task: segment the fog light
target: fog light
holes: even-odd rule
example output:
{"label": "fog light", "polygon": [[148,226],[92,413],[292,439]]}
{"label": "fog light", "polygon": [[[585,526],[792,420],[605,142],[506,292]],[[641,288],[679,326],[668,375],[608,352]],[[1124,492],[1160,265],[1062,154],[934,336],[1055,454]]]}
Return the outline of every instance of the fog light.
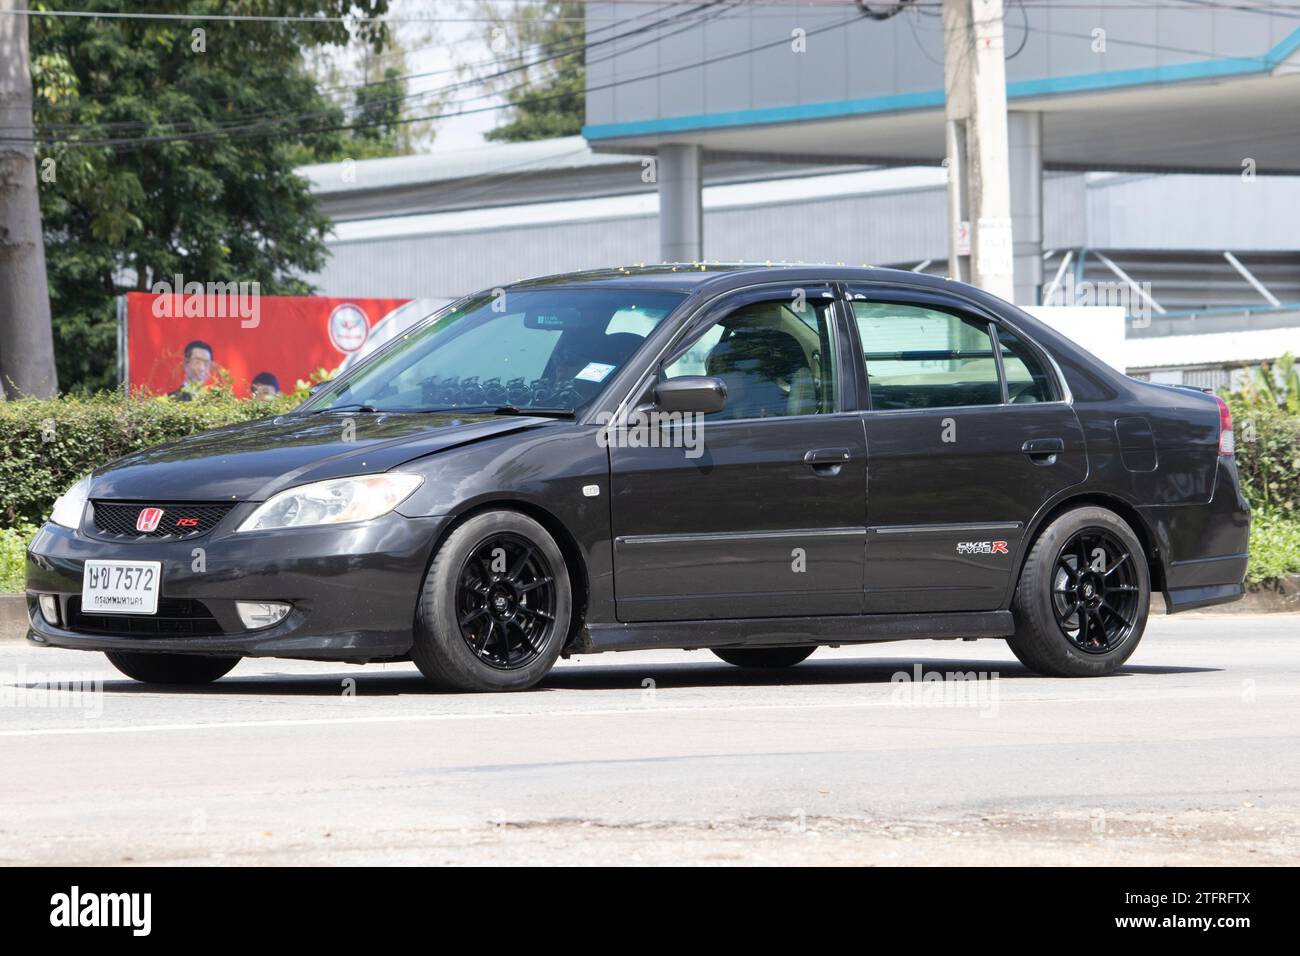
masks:
{"label": "fog light", "polygon": [[59,608],[57,596],[52,594],[43,594],[39,596],[39,603],[42,616],[48,625],[58,626],[59,622]]}
{"label": "fog light", "polygon": [[243,625],[248,629],[258,629],[268,627],[278,623],[285,618],[290,609],[290,605],[276,602],[249,602],[239,601],[235,604]]}

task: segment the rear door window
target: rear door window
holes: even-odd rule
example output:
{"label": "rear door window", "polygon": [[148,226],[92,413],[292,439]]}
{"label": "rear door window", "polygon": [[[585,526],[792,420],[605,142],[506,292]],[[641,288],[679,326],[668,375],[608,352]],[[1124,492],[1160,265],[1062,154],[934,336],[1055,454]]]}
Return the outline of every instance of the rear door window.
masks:
{"label": "rear door window", "polygon": [[1002,389],[989,323],[928,307],[895,303],[852,301],[852,305],[862,347],[870,391],[872,409],[903,409],[995,405],[1003,403]]}

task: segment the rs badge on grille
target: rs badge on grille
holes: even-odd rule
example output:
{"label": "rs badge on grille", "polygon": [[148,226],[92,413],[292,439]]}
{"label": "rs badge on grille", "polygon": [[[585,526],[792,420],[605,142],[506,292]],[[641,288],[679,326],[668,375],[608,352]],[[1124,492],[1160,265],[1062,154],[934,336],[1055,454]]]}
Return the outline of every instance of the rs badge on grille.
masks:
{"label": "rs badge on grille", "polygon": [[136,530],[143,533],[150,533],[156,530],[164,513],[162,509],[155,507],[147,507],[141,510],[136,522]]}

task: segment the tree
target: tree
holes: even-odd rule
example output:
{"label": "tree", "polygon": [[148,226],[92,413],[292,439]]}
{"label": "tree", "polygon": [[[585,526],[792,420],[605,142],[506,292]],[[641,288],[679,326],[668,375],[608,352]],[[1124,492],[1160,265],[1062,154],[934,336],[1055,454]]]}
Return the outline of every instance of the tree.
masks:
{"label": "tree", "polygon": [[0,397],[26,395],[49,398],[57,389],[50,312],[33,145],[32,88],[28,60],[28,21],[21,13],[26,7],[26,0],[0,0]]}
{"label": "tree", "polygon": [[406,88],[398,68],[390,66],[385,69],[382,80],[364,84],[356,90],[355,97],[357,119],[362,125],[352,133],[353,144],[366,155],[396,155],[401,151],[398,142],[403,128],[401,122]]}
{"label": "tree", "polygon": [[503,67],[514,69],[492,82],[494,87],[502,91],[511,106],[507,120],[485,135],[490,140],[517,142],[579,134],[585,119],[586,76],[583,45],[585,40],[585,4],[579,0],[545,0],[520,6],[509,4],[506,11],[488,2],[492,20],[487,31],[490,49],[510,51]]}
{"label": "tree", "polygon": [[[347,156],[346,141],[360,121],[322,94],[304,61],[304,50],[348,43],[354,36],[380,50],[388,38],[383,23],[373,20],[300,22],[35,18],[31,26],[39,158],[51,161],[52,179],[42,182],[41,195],[60,379],[85,391],[114,383],[115,296],[179,274],[188,282],[258,281],[262,294],[304,294],[313,291],[303,276],[323,266],[328,222],[295,165]],[[293,17],[383,16],[389,0],[154,0],[150,13],[274,15]],[[139,12],[140,6],[127,0],[100,0],[97,10]]]}
{"label": "tree", "polygon": [[[418,115],[439,113],[444,101],[437,78],[411,67],[414,55],[436,45],[437,31],[428,23],[417,18],[430,12],[427,6],[414,7],[415,0],[390,0],[390,15],[396,19],[388,34],[382,51],[358,38],[344,47],[319,48],[307,52],[307,65],[328,94],[350,109],[359,128],[349,131],[338,159],[360,159],[410,154],[431,147],[434,139],[433,121],[418,119]],[[415,73],[417,83],[411,84],[407,75]]]}

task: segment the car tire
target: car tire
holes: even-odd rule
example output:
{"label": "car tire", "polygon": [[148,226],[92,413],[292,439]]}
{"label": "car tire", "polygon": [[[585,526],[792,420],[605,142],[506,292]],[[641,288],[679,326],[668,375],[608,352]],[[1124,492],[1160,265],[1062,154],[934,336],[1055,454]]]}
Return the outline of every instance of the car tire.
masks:
{"label": "car tire", "polygon": [[540,523],[518,512],[501,510],[477,514],[454,529],[439,547],[427,572],[419,602],[412,659],[424,676],[441,689],[469,692],[495,692],[525,690],[535,685],[551,670],[569,635],[572,610],[571,584],[564,557],[554,538]]}
{"label": "car tire", "polygon": [[816,650],[816,646],[798,646],[794,647],[725,649],[715,648],[711,649],[713,654],[725,662],[736,666],[750,668],[774,669],[794,666],[806,659]]}
{"label": "car tire", "polygon": [[106,657],[115,668],[128,677],[144,683],[178,685],[194,685],[214,682],[229,673],[240,661],[240,657],[221,657],[145,652],[123,652],[106,652]]}
{"label": "car tire", "polygon": [[[1102,507],[1086,506],[1070,510],[1053,520],[1035,541],[1022,570],[1012,606],[1016,632],[1009,640],[1011,650],[1024,666],[1044,676],[1093,677],[1114,673],[1134,652],[1144,632],[1150,605],[1150,574],[1143,546],[1130,526],[1115,513]],[[1073,606],[1074,614],[1063,613]]]}

